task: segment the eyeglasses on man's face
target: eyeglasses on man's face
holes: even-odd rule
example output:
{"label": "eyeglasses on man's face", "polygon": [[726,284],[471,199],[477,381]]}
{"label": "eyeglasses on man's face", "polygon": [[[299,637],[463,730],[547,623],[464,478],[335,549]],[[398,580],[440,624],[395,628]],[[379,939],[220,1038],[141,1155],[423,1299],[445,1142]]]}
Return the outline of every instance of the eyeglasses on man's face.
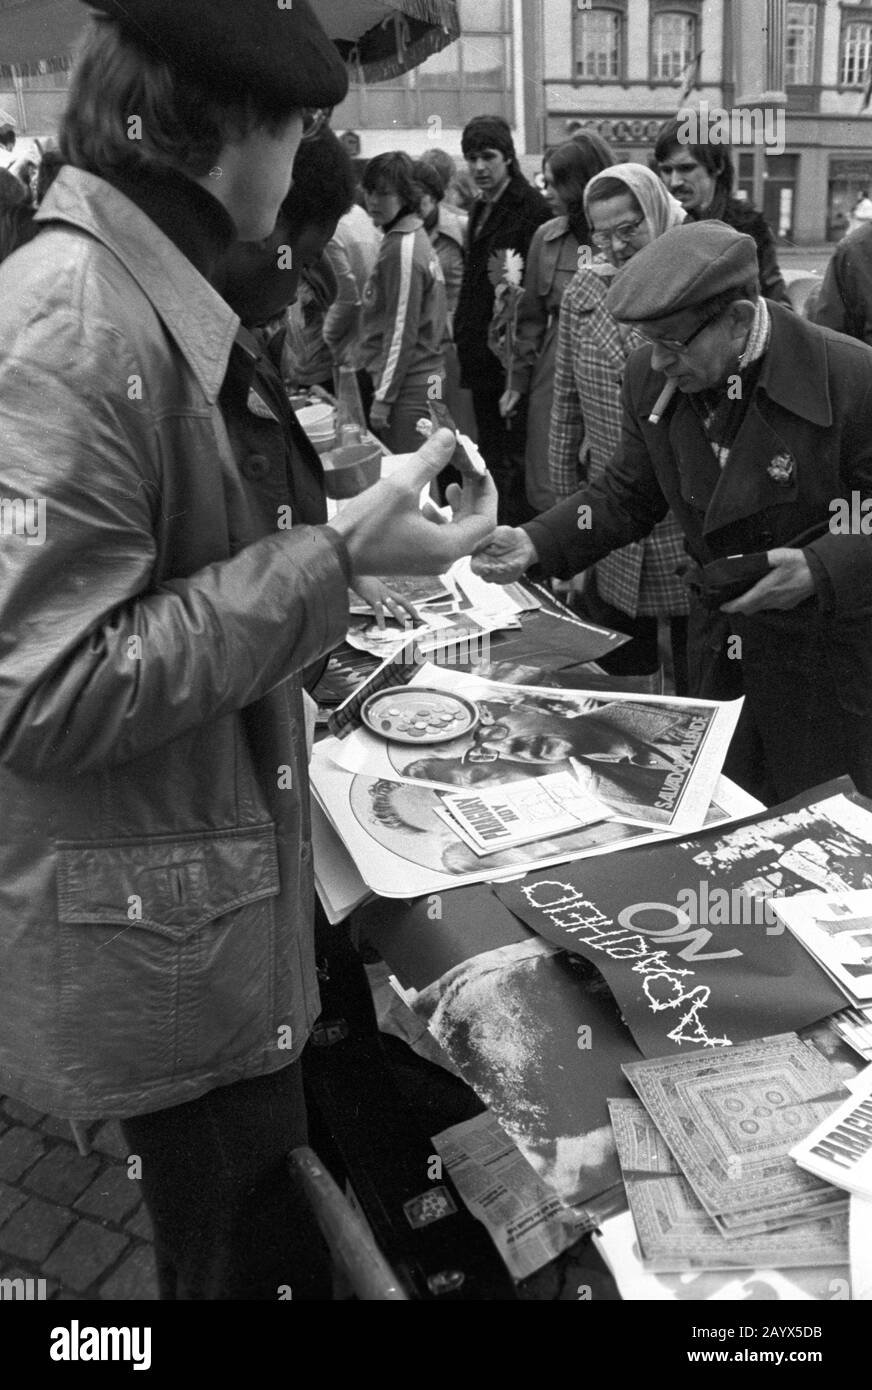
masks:
{"label": "eyeglasses on man's face", "polygon": [[629,243],[637,236],[645,221],[644,215],[632,221],[626,221],[607,231],[592,232],[591,241],[598,249],[609,250],[612,244],[616,240],[624,245]]}
{"label": "eyeglasses on man's face", "polygon": [[686,353],[698,336],[721,316],[719,312],[704,319],[690,335],[683,341],[667,337],[654,338],[639,329],[637,331],[643,342],[675,354],[681,355]]}

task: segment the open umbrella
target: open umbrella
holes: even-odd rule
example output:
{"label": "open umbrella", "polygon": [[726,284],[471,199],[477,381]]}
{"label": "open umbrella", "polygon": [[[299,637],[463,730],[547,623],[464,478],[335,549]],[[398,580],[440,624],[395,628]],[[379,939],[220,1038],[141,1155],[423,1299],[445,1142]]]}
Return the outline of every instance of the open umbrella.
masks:
{"label": "open umbrella", "polygon": [[[409,70],[460,36],[460,26],[456,0],[312,0],[314,10],[351,68],[352,76],[371,82],[387,80]],[[72,47],[88,14],[80,0],[0,0],[0,68],[16,68],[19,73],[36,74],[44,63],[53,68],[66,65]]]}

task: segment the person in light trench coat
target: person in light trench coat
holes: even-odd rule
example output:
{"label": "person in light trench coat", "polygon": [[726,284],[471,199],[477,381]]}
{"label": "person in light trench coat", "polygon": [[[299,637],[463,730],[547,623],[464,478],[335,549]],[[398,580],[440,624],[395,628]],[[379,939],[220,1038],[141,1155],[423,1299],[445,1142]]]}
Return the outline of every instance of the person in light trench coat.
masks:
{"label": "person in light trench coat", "polygon": [[[596,483],[603,478],[621,441],[621,383],[627,358],[641,340],[631,325],[619,325],[604,305],[609,286],[641,248],[684,219],[684,211],[651,170],[636,163],[621,163],[593,177],[585,189],[585,207],[595,245],[608,260],[578,271],[563,298],[556,353],[548,458],[551,487],[556,499],[571,495],[583,481]],[[572,602],[581,615],[630,634],[632,641],[602,661],[604,668],[618,675],[647,674],[659,670],[658,619],[669,619],[677,694],[686,693],[686,639],[687,591],[675,573],[683,555],[681,532],[671,514],[644,540],[620,549],[587,572]],[[619,238],[618,228],[634,227],[627,239]],[[603,234],[596,231],[599,226],[615,228]]]}

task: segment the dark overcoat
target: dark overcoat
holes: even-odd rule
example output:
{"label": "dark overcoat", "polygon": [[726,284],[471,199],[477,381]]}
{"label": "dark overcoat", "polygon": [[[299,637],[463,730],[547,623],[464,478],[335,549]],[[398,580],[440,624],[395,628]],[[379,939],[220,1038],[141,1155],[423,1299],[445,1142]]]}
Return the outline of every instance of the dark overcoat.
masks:
{"label": "dark overcoat", "polygon": [[498,395],[506,389],[505,371],[496,355],[488,346],[488,330],[493,312],[495,288],[490,278],[490,257],[511,248],[523,257],[525,268],[530,245],[536,229],[551,218],[551,210],[542,195],[519,174],[514,174],[491,212],[484,201],[475,203],[470,214],[467,243],[467,259],[454,321],[454,336],[462,371],[462,385],[478,392],[490,391]]}
{"label": "dark overcoat", "polygon": [[601,484],[583,490],[526,526],[546,573],[569,577],[618,547],[645,536],[670,508],[684,531],[686,548],[697,561],[788,546],[811,528],[825,526],[824,533],[803,547],[816,582],[816,594],[792,610],[768,610],[748,617],[706,612],[696,600],[692,606],[689,657],[692,695],[720,699],[746,695],[745,708],[725,770],[766,801],[785,798],[831,777],[847,772],[867,795],[872,785],[872,348],[803,320],[771,303],[772,337],[727,464],[721,470],[689,400],[679,393],[659,425],[647,420],[664,381],[651,367],[651,347],[640,348],[629,358],[624,384],[622,446]]}

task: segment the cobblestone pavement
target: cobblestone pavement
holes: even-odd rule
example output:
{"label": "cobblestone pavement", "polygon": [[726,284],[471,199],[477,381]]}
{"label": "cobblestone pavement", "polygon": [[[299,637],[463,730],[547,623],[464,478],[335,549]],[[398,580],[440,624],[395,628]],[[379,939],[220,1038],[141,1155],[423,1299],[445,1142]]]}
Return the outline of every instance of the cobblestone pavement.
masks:
{"label": "cobblestone pavement", "polygon": [[127,1176],[126,1149],[117,1122],[100,1122],[82,1128],[91,1150],[87,1156],[80,1155],[69,1122],[41,1114],[16,1101],[0,1097],[0,1279],[45,1279],[48,1300],[154,1301],[157,1297],[150,1223],[143,1206],[139,1183]]}

